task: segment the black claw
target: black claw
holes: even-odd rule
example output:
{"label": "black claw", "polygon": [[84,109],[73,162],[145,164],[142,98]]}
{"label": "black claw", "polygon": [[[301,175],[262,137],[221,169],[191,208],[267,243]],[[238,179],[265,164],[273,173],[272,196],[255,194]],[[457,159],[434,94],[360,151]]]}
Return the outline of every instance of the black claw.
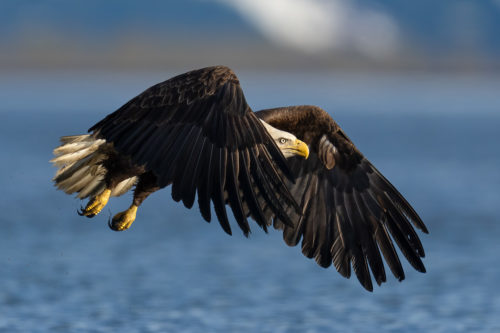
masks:
{"label": "black claw", "polygon": [[117,229],[113,222],[113,221],[110,217],[108,220],[108,225],[111,230],[115,231],[119,231],[121,230]]}
{"label": "black claw", "polygon": [[80,216],[84,216],[88,218],[92,218],[92,217],[96,216],[96,214],[92,214],[86,215],[85,212],[85,207],[84,209],[82,205],[80,208],[80,209],[77,210],[77,214]]}

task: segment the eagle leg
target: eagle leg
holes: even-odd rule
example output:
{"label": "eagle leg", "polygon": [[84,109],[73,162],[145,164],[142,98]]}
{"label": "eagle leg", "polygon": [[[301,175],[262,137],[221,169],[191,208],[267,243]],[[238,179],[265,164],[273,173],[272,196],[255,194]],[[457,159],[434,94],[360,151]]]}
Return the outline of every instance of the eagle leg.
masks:
{"label": "eagle leg", "polygon": [[115,231],[122,231],[127,229],[131,226],[134,221],[136,217],[137,209],[146,198],[152,193],[160,189],[157,183],[157,178],[152,172],[147,172],[139,176],[139,180],[134,191],[134,196],[132,204],[128,209],[115,215],[112,219],[108,221],[108,224],[111,229]]}
{"label": "eagle leg", "polygon": [[81,208],[78,212],[79,215],[89,217],[89,218],[93,217],[99,213],[105,206],[107,203],[109,199],[111,194],[111,190],[110,189],[106,189],[98,195],[92,198],[86,206],[85,208]]}

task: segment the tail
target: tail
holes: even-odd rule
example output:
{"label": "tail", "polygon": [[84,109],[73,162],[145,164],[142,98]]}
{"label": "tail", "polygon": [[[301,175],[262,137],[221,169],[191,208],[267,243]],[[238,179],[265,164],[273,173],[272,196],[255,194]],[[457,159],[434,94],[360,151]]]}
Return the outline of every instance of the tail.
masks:
{"label": "tail", "polygon": [[[87,135],[65,136],[60,139],[61,145],[54,150],[55,157],[51,161],[58,169],[53,179],[55,186],[68,194],[77,193],[77,197],[83,199],[87,197],[93,197],[103,192],[106,188],[106,184],[105,179],[108,172],[103,163],[108,157],[113,148],[111,144],[102,139],[98,139],[88,133]],[[122,195],[130,189],[137,182],[137,177],[133,177],[125,180],[118,184],[112,191],[111,196],[117,196]]]}

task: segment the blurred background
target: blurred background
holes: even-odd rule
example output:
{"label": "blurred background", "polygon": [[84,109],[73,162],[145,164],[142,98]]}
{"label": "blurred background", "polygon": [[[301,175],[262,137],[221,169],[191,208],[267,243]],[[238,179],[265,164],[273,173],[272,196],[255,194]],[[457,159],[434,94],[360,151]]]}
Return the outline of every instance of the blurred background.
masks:
{"label": "blurred background", "polygon": [[386,70],[445,70],[462,72],[499,70],[500,44],[500,3],[496,0],[476,2],[463,0],[423,1],[413,4],[388,0],[356,1],[334,0],[259,0],[117,1],[68,1],[56,0],[38,1],[2,1],[0,39],[2,46],[0,65],[3,70],[38,69],[108,69],[124,70],[143,69],[150,70],[197,67],[215,63],[222,63],[239,68],[319,69]]}
{"label": "blurred background", "polygon": [[[291,332],[431,332],[500,332],[499,254],[500,250],[500,172],[500,0],[475,1],[453,0],[408,2],[389,0],[251,0],[117,1],[10,0],[0,2],[0,167],[3,195],[0,206],[0,331],[13,332]],[[54,189],[51,180],[55,170],[48,162],[60,136],[84,133],[93,124],[148,87],[184,71],[220,63],[236,71],[249,104],[254,110],[284,105],[315,104],[328,111],[360,149],[404,195],[425,221],[431,234],[420,236],[427,253],[427,274],[416,273],[405,261],[406,280],[399,284],[388,272],[388,282],[368,294],[355,279],[345,280],[332,268],[325,270],[303,257],[299,248],[288,248],[274,229],[265,235],[255,224],[248,240],[233,225],[233,237],[227,237],[216,223],[204,223],[196,208],[189,210],[171,200],[169,188],[155,194],[144,203],[132,228],[122,233],[111,232],[106,225],[108,218],[130,205],[131,195],[113,199],[102,213],[90,221],[75,214],[83,202]]]}

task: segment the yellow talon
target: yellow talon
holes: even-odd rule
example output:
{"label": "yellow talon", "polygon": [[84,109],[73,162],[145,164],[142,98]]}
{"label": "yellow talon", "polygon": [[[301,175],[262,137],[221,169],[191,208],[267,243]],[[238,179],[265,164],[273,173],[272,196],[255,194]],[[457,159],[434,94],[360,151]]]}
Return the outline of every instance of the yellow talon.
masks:
{"label": "yellow talon", "polygon": [[128,229],[134,221],[136,217],[136,213],[139,206],[133,205],[130,208],[123,212],[121,212],[115,215],[112,220],[108,223],[110,228],[113,230],[118,231],[122,231]]}
{"label": "yellow talon", "polygon": [[96,196],[88,203],[86,207],[79,212],[79,214],[88,217],[92,217],[98,214],[105,206],[110,198],[111,190],[107,189],[105,189],[102,193]]}

